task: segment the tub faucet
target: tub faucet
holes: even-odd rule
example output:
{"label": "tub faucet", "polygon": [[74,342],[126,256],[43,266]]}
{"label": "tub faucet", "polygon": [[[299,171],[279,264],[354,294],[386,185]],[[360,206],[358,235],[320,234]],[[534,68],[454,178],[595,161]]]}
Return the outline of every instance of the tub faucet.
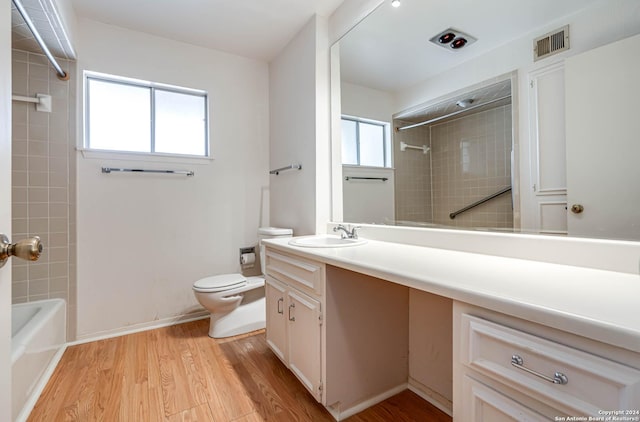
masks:
{"label": "tub faucet", "polygon": [[344,240],[344,238],[353,239],[358,239],[357,231],[355,231],[361,227],[357,226],[351,227],[349,224],[348,228],[341,224],[333,228],[334,233],[335,232],[342,231],[341,236]]}

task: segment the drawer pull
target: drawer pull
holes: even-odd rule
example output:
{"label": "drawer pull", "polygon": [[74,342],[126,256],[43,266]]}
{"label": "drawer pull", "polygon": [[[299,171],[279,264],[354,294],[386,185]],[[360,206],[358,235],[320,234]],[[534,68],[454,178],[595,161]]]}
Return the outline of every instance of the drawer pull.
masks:
{"label": "drawer pull", "polygon": [[283,314],[283,305],[282,307],[283,302],[283,298],[279,298],[277,302],[277,313],[279,314]]}
{"label": "drawer pull", "polygon": [[560,372],[555,372],[553,378],[550,377],[528,368],[524,366],[524,362],[522,358],[518,355],[513,355],[511,359],[511,364],[515,367],[552,383],[557,384],[564,385],[568,383],[568,379],[566,375]]}
{"label": "drawer pull", "polygon": [[291,303],[289,306],[289,321],[295,321],[295,316],[292,317],[291,314],[291,309],[294,308],[295,308],[295,303]]}

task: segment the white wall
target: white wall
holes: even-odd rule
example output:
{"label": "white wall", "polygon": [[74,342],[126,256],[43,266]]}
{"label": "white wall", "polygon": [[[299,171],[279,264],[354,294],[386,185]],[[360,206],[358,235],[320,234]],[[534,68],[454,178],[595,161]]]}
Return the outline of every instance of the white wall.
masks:
{"label": "white wall", "polygon": [[[171,162],[125,161],[119,157],[93,159],[78,157],[78,338],[176,317],[199,308],[191,289],[193,282],[203,276],[239,271],[238,248],[257,242],[257,227],[269,223],[268,208],[269,103],[268,68],[266,63],[189,45],[87,20],[78,21],[78,68],[205,90],[209,92],[211,149],[216,160],[178,160]],[[195,170],[195,177],[128,173],[102,174],[99,169],[104,165],[115,167],[165,168]]]}
{"label": "white wall", "polygon": [[302,164],[302,171],[293,170],[270,176],[270,212],[272,225],[293,228],[295,235],[313,234],[323,229],[330,216],[329,199],[330,195],[329,118],[329,59],[327,25],[326,19],[314,16],[270,64],[270,168],[274,169],[294,164]]}
{"label": "white wall", "polygon": [[[10,236],[11,232],[11,131],[10,125],[5,123],[11,121],[11,104],[10,100],[11,88],[11,8],[9,2],[4,2],[0,7],[0,117],[0,121],[6,122],[0,126],[0,232]],[[10,358],[11,338],[11,331],[10,327],[11,315],[11,261],[0,270],[0,420],[10,421],[11,417],[11,362]]]}
{"label": "white wall", "polygon": [[383,91],[345,82],[341,82],[341,102],[342,114],[352,116],[364,118],[391,123],[393,114],[398,111],[394,107],[394,98],[392,93]]}

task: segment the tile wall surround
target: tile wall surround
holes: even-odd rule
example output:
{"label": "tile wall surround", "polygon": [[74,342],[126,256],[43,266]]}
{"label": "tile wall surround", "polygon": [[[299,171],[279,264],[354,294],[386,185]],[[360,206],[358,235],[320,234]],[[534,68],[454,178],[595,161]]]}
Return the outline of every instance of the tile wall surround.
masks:
{"label": "tile wall surround", "polygon": [[[393,133],[393,152],[395,172],[396,211],[396,219],[399,223],[403,221],[432,223],[431,188],[431,162],[429,153],[425,155],[420,150],[408,149],[402,153],[400,149],[400,141],[415,146],[429,145],[429,128],[425,126],[421,126],[411,129]],[[412,124],[412,122],[394,120],[394,127],[400,127]]]}
{"label": "tile wall surround", "polygon": [[18,303],[53,298],[64,298],[67,302],[67,335],[69,340],[75,339],[76,325],[76,270],[75,213],[76,179],[75,136],[76,103],[75,62],[59,59],[60,66],[71,75],[68,81],[60,81],[44,55],[13,49],[12,54],[12,90],[14,95],[33,96],[37,93],[52,95],[52,113],[36,112],[34,104],[12,101],[12,240],[16,241],[31,236],[40,235],[45,249],[37,262],[29,262],[16,259],[12,260],[12,303]]}
{"label": "tile wall surround", "polygon": [[[513,212],[511,195],[506,193],[462,214],[451,220],[449,214],[501,189],[511,185],[511,150],[512,146],[511,105],[506,105],[442,123],[394,133],[394,152],[396,172],[396,207],[397,219],[468,228],[472,227],[513,228]],[[427,156],[416,150],[400,152],[399,148],[400,140],[412,145],[429,145],[431,149]],[[424,204],[424,211],[419,209]]]}

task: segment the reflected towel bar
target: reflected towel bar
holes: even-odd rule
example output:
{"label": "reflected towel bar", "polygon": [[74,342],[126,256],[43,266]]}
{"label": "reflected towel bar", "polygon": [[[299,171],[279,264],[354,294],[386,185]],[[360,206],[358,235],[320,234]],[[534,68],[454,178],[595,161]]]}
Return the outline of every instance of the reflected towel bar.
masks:
{"label": "reflected towel bar", "polygon": [[280,172],[293,169],[301,170],[302,168],[301,164],[291,164],[291,165],[280,168],[273,170],[272,170],[268,173],[271,174],[279,175]]}
{"label": "reflected towel bar", "polygon": [[166,170],[144,169],[117,168],[102,167],[102,173],[108,174],[114,172],[138,172],[153,173],[172,174],[176,174],[189,176],[193,176],[195,175],[194,171],[180,170]]}
{"label": "reflected towel bar", "polygon": [[364,177],[350,176],[346,176],[345,179],[346,181],[353,180],[380,180],[385,182],[390,179],[383,177]]}
{"label": "reflected towel bar", "polygon": [[450,219],[454,219],[458,215],[473,208],[486,202],[490,200],[507,192],[512,190],[511,185],[495,193],[490,195],[467,206],[457,211],[453,212],[449,214]]}
{"label": "reflected towel bar", "polygon": [[422,150],[423,154],[427,154],[428,153],[430,149],[427,145],[417,146],[407,144],[401,140],[400,145],[400,149],[403,153],[407,149],[411,149]]}

